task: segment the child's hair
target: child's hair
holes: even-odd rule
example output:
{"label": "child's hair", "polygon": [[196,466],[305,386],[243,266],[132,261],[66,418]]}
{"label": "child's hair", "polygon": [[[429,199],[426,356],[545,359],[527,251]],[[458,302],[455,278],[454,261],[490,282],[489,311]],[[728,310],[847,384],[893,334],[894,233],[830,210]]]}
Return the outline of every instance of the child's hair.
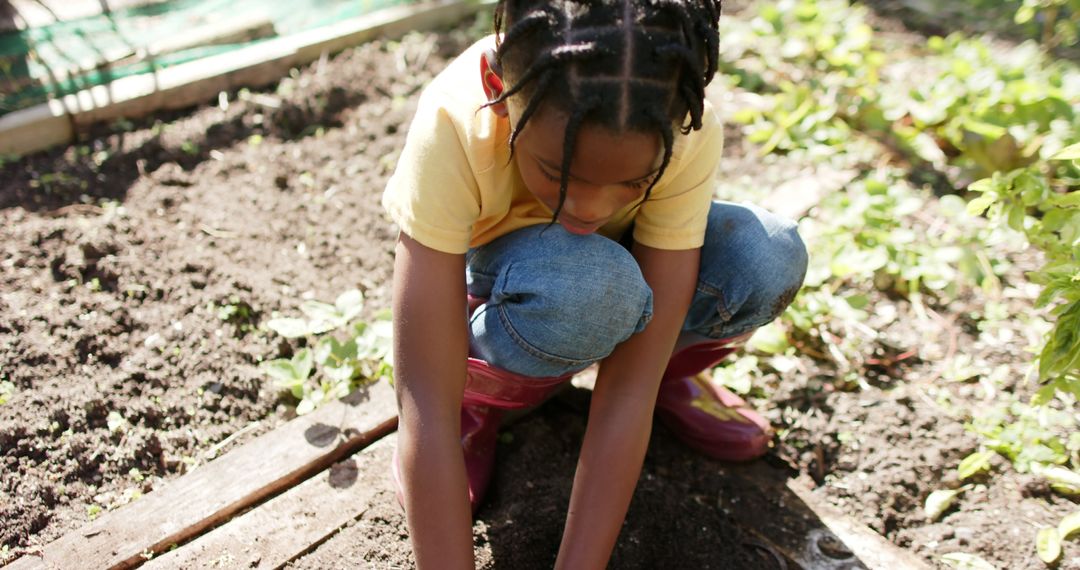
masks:
{"label": "child's hair", "polygon": [[[519,121],[513,126],[510,141],[511,154],[519,133],[544,101],[568,115],[561,168],[560,197],[556,217],[565,200],[571,162],[578,131],[585,120],[618,132],[659,132],[665,146],[661,166],[642,197],[644,202],[670,162],[674,140],[673,125],[679,123],[683,134],[701,128],[706,86],[717,72],[719,0],[500,0],[495,8],[494,25],[498,45],[496,59],[512,83],[491,105],[519,94],[527,101]],[[503,22],[509,26],[503,35]]]}

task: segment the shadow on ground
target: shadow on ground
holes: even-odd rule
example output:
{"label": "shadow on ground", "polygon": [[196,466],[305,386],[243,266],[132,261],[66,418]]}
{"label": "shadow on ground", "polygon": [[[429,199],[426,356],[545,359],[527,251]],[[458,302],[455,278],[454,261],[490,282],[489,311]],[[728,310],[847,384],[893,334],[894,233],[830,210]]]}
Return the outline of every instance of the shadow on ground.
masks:
{"label": "shadow on ground", "polygon": [[[609,566],[624,569],[685,568],[751,568],[763,570],[804,568],[851,569],[868,567],[825,524],[785,483],[797,474],[770,456],[747,465],[732,465],[705,458],[677,441],[663,426],[656,426],[633,500]],[[584,430],[590,392],[572,388],[503,431],[496,474],[489,499],[478,514],[485,525],[494,568],[532,569],[551,568],[560,542],[577,457]]]}

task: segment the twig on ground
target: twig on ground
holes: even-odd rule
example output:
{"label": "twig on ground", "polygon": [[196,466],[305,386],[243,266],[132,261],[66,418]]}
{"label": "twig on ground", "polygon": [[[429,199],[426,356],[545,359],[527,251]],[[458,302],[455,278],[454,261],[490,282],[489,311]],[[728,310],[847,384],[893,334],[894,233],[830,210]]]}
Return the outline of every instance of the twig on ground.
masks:
{"label": "twig on ground", "polygon": [[203,461],[209,461],[215,458],[220,450],[241,436],[261,425],[261,422],[257,420],[249,424],[225,438],[225,439],[211,447],[204,455]]}
{"label": "twig on ground", "polygon": [[204,224],[200,226],[200,230],[204,233],[213,237],[225,239],[232,239],[238,237],[238,233],[233,231],[214,228]]}

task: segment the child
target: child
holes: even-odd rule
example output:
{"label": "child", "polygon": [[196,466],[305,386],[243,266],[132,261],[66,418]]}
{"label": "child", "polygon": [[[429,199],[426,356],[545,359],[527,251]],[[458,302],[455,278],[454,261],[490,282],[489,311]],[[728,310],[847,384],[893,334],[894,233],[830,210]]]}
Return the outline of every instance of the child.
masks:
{"label": "child", "polygon": [[712,202],[724,130],[703,93],[717,68],[719,1],[709,0],[501,0],[496,7],[495,36],[480,41],[455,60],[424,91],[396,171],[385,192],[383,204],[400,229],[394,277],[395,360],[400,429],[393,467],[419,567],[472,568],[471,510],[480,502],[490,477],[501,409],[536,405],[577,371],[600,362],[556,567],[600,568],[610,557],[639,475],[656,412],[682,440],[717,458],[743,461],[763,454],[772,435],[766,422],[735,396],[696,377],[734,349],[733,344],[781,313],[803,282],[807,253],[792,224],[755,207]]}

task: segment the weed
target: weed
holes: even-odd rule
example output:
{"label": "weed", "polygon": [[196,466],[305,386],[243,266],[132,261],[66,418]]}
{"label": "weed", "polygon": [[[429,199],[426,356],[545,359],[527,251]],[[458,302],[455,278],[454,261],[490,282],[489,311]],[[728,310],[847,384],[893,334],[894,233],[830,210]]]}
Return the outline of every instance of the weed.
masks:
{"label": "weed", "polygon": [[1015,23],[1022,24],[1034,21],[1041,22],[1041,42],[1045,50],[1050,51],[1060,45],[1072,45],[1080,41],[1077,30],[1080,26],[1080,0],[1024,0],[1015,15]]}
{"label": "weed", "polygon": [[2,381],[0,384],[0,405],[6,404],[15,390],[14,384],[9,381]]}
{"label": "weed", "polygon": [[[392,327],[388,310],[380,313],[372,323],[354,322],[363,307],[363,297],[359,290],[350,290],[340,295],[333,304],[310,300],[301,304],[302,318],[274,318],[267,323],[267,328],[286,338],[304,338],[310,348],[301,348],[290,359],[277,359],[264,362],[260,368],[280,387],[288,390],[298,400],[297,413],[302,415],[329,401],[344,397],[361,382],[392,376],[392,366],[389,361]],[[346,334],[342,339],[329,333],[345,328]]]}
{"label": "weed", "polygon": [[255,330],[258,315],[252,306],[237,295],[232,295],[220,304],[212,302],[207,304],[207,310],[220,320],[234,326],[236,331],[236,336],[241,337]]}

